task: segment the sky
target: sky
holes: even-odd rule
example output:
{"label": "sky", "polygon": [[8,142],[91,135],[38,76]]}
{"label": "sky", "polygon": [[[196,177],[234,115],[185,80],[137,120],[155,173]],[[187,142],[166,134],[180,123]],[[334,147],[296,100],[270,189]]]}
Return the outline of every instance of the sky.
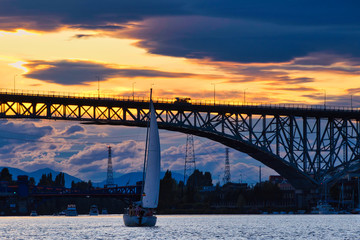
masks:
{"label": "sky", "polygon": [[[154,97],[160,98],[189,97],[193,99],[212,99],[215,91],[216,101],[229,101],[243,103],[287,103],[360,107],[360,26],[359,3],[355,1],[295,1],[283,1],[195,0],[191,1],[175,0],[132,1],[128,0],[66,0],[58,1],[32,0],[0,0],[0,89],[23,91],[55,92],[90,94],[143,97],[148,95],[150,86],[154,89]],[[129,172],[141,170],[144,140],[144,130],[140,128],[105,126],[88,126],[73,122],[22,120],[12,121],[2,119],[0,123],[0,165],[14,167],[29,171],[47,167],[72,174],[85,180],[101,181],[106,177],[107,146],[112,145],[115,176]],[[210,171],[216,181],[222,178],[224,169],[225,146],[206,139],[195,137],[195,150],[197,166],[201,171]],[[163,170],[183,172],[186,141],[186,136],[180,133],[161,131]],[[244,154],[230,150],[231,175],[234,181],[256,181],[259,163]],[[274,173],[271,169],[263,168],[264,177]]]}

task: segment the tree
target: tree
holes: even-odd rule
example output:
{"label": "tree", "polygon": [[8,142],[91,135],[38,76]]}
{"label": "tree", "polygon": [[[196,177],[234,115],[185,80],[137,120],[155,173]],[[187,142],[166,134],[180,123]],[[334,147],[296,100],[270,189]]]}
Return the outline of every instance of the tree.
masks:
{"label": "tree", "polygon": [[255,186],[253,189],[253,201],[258,201],[262,202],[266,205],[269,202],[279,201],[280,200],[282,195],[280,190],[278,186],[275,184],[270,183],[272,182],[266,181],[259,184],[259,183],[255,185]]}
{"label": "tree", "polygon": [[29,185],[35,185],[35,181],[34,177],[30,177],[29,180]]}
{"label": "tree", "polygon": [[46,186],[47,184],[47,179],[46,174],[42,174],[42,175],[39,181],[38,185]]}
{"label": "tree", "polygon": [[54,183],[52,179],[52,174],[50,173],[48,174],[42,174],[41,178],[38,184],[38,185],[43,186],[54,186]]}
{"label": "tree", "polygon": [[174,205],[175,203],[175,198],[177,194],[177,185],[176,180],[172,178],[172,174],[171,171],[167,170],[164,177],[160,182],[159,204],[159,208],[168,208]]}
{"label": "tree", "polygon": [[65,180],[64,173],[60,172],[55,178],[54,183],[55,186],[60,186],[64,187],[65,185]]}
{"label": "tree", "polygon": [[73,180],[71,184],[72,185],[71,188],[73,190],[77,190],[85,192],[89,191],[92,187],[92,183],[90,179],[88,182],[85,182],[83,181],[75,183]]}
{"label": "tree", "polygon": [[196,169],[193,173],[194,174],[190,175],[187,181],[187,187],[201,188],[205,186],[212,186],[212,180],[211,173],[209,172],[205,172],[204,174],[200,171]]}
{"label": "tree", "polygon": [[8,169],[9,168],[3,168],[0,174],[0,180],[2,181],[6,181],[10,183],[12,182],[12,173],[11,175]]}

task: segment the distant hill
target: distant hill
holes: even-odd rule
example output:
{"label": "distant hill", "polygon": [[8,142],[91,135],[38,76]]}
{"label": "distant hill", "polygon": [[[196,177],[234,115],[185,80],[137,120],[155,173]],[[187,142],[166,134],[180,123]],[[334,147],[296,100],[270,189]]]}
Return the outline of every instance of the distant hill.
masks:
{"label": "distant hill", "polygon": [[[137,181],[141,181],[143,177],[143,173],[141,172],[131,172],[133,173],[128,173],[116,178],[114,178],[114,183],[118,185],[118,186],[135,185]],[[178,173],[172,172],[172,176],[177,182],[182,181],[183,181],[183,175]],[[93,183],[94,186],[98,187],[102,187],[106,184],[106,180],[103,181],[98,183]],[[160,178],[162,179],[164,177],[165,173],[166,172],[161,172]]]}
{"label": "distant hill", "polygon": [[[20,175],[28,175],[28,172],[26,172],[22,170],[16,168],[6,167],[9,171],[11,175],[12,174],[13,181],[14,180],[16,180],[17,176]],[[0,167],[0,171],[2,171],[3,168],[6,168],[4,167]]]}
{"label": "distant hill", "polygon": [[[54,179],[56,178],[54,177],[60,173],[49,168],[40,169],[33,172],[26,172],[22,170],[15,168],[7,167],[12,175],[13,180],[16,180],[18,175],[26,175],[30,177],[34,177],[36,184],[38,183],[42,175],[51,173]],[[143,172],[131,172],[133,173],[128,173],[114,179],[114,183],[118,185],[118,186],[135,185],[137,181],[141,181],[143,177]],[[69,188],[71,187],[71,181],[78,182],[82,181],[82,180],[66,173],[65,174],[65,186]],[[183,175],[172,171],[172,177],[178,182],[183,180]],[[93,183],[93,186],[98,187],[102,187],[106,184],[106,180],[98,183]],[[161,180],[164,176],[166,172],[161,172]],[[3,168],[5,167],[0,167],[0,172]]]}
{"label": "distant hill", "polygon": [[[40,169],[33,172],[26,172],[22,170],[15,168],[7,167],[12,175],[13,180],[16,180],[18,175],[26,175],[30,177],[34,177],[36,184],[38,183],[40,179],[43,174],[47,174],[51,173],[53,177],[54,180],[56,178],[54,177],[60,173],[60,172],[52,170],[53,169],[48,168]],[[65,186],[69,188],[71,187],[71,182],[74,181],[74,182],[78,182],[82,181],[82,180],[66,173],[64,173],[65,181]],[[3,168],[5,167],[0,167],[0,172]]]}

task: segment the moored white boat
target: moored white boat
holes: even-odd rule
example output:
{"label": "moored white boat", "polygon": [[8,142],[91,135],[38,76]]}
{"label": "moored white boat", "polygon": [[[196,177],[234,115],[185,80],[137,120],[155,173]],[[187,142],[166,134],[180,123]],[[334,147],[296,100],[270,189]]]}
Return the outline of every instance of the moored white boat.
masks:
{"label": "moored white boat", "polygon": [[326,202],[320,201],[316,204],[318,205],[310,212],[313,214],[337,214],[338,212],[329,204]]}
{"label": "moored white boat", "polygon": [[99,213],[98,209],[96,205],[91,205],[89,215],[94,216],[98,216],[99,214]]}
{"label": "moored white boat", "polygon": [[68,216],[78,216],[77,210],[76,209],[76,205],[74,204],[69,204],[65,212],[65,215]]}
{"label": "moored white boat", "polygon": [[106,208],[103,208],[101,212],[101,214],[105,214],[103,215],[108,214],[108,212]]}
{"label": "moored white boat", "polygon": [[31,210],[30,216],[38,216],[37,212],[34,210],[32,212]]}

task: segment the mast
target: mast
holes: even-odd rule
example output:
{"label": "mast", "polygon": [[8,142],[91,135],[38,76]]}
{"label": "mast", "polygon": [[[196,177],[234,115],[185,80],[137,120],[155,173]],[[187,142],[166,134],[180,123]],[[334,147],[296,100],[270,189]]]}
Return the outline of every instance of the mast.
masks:
{"label": "mast", "polygon": [[151,112],[152,96],[152,88],[150,88],[150,94],[149,109],[147,125],[146,139],[145,144],[145,152],[144,156],[143,173],[142,186],[141,195],[141,203],[142,201],[144,190],[145,181],[146,169],[146,164],[147,158],[148,144],[149,134],[150,116]]}
{"label": "mast", "polygon": [[261,187],[261,164],[259,167],[259,183]]}
{"label": "mast", "polygon": [[144,179],[143,189],[141,203],[142,208],[156,208],[158,204],[160,185],[160,163],[161,159],[160,152],[160,144],[159,133],[156,119],[156,115],[153,103],[151,98],[150,103],[150,121],[147,133],[147,140],[146,149],[147,147],[146,156],[146,160],[144,170],[145,170]]}

